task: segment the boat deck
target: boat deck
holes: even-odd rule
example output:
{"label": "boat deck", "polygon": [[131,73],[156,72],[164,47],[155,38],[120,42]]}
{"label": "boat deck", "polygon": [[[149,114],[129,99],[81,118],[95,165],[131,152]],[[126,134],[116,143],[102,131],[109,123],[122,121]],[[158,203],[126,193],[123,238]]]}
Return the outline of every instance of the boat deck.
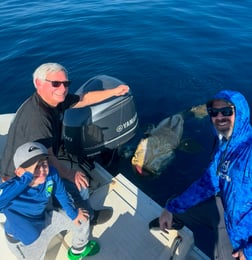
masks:
{"label": "boat deck", "polygon": [[[91,196],[91,203],[94,208],[113,207],[113,215],[111,219],[104,224],[94,226],[91,230],[91,238],[98,240],[102,250],[96,255],[88,257],[90,259],[107,259],[111,260],[115,259],[126,260],[148,260],[157,259],[161,260],[174,259],[187,259],[185,260],[209,259],[199,250],[194,245],[193,233],[186,227],[178,231],[172,230],[167,234],[157,229],[149,230],[148,224],[153,219],[159,216],[162,210],[161,207],[129,181],[120,173],[114,178],[97,163],[94,171],[103,173],[101,175],[93,172],[99,179],[99,183],[104,183],[94,190]],[[71,244],[71,231],[64,236],[60,234],[52,240],[49,246],[45,260],[67,260],[67,251]],[[6,245],[3,228],[3,219],[0,226],[0,238],[1,244],[0,259],[6,259],[11,260],[15,258],[4,244]]]}
{"label": "boat deck", "polygon": [[[180,231],[170,230],[168,235],[158,228],[149,230],[149,222],[160,215],[162,208],[120,173],[113,178],[106,170],[97,163],[95,163],[95,168],[87,172],[91,177],[90,197],[93,208],[98,209],[105,207],[109,207],[113,208],[113,214],[111,219],[104,224],[94,226],[90,231],[90,238],[95,239],[99,242],[101,249],[97,255],[88,257],[88,259],[107,260],[154,260],[210,260],[194,244],[193,234],[188,228],[184,227]],[[67,251],[71,244],[71,231],[65,235],[59,234],[50,242],[45,259],[46,260],[67,260]],[[12,260],[16,259],[7,246],[3,227],[5,219],[4,215],[0,213],[0,242],[1,246],[0,255],[0,259]],[[0,156],[6,140],[10,122],[13,118],[14,114],[0,115]],[[73,167],[72,163],[68,161],[64,161],[68,167]]]}

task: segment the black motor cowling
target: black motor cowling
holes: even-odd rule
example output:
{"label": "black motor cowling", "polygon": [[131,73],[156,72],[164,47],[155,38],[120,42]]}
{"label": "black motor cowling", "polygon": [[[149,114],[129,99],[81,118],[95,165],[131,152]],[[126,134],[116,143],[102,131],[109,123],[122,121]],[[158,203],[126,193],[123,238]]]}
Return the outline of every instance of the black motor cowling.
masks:
{"label": "black motor cowling", "polygon": [[[65,113],[63,121],[63,136],[65,148],[67,152],[80,158],[87,157],[91,157],[100,153],[107,149],[114,149],[130,140],[136,133],[138,123],[138,119],[132,94],[129,92],[123,96],[113,97],[97,104],[82,108],[72,109],[68,109]],[[89,80],[77,90],[76,94],[87,93],[87,92],[114,88],[121,84],[125,84],[123,82],[115,78],[104,75],[99,75]]]}

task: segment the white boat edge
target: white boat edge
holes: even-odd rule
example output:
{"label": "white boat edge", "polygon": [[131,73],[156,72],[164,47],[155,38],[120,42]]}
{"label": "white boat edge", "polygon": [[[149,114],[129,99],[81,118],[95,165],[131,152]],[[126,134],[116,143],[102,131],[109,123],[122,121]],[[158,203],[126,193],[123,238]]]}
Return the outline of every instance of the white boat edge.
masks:
{"label": "white boat edge", "polygon": [[[210,260],[205,254],[195,246],[192,232],[186,226],[179,230],[170,230],[168,235],[158,228],[149,230],[149,222],[160,215],[162,208],[154,201],[120,173],[114,177],[99,164],[95,162],[95,168],[88,173],[92,176],[91,189],[91,203],[94,208],[109,207],[113,208],[113,215],[111,219],[104,224],[94,226],[90,231],[90,236],[100,242],[101,250],[97,255],[88,257],[90,259],[106,259],[135,260],[153,260],[151,259],[166,260],[170,259],[177,260]],[[67,259],[67,251],[71,244],[71,231],[64,236],[60,234],[51,241],[47,250],[45,260],[62,260]],[[0,115],[0,159],[9,128],[9,126],[15,114],[12,113],[8,114]],[[4,215],[0,213],[0,239],[1,243],[0,258],[9,260],[16,259],[7,246],[3,227],[5,219]],[[71,163],[66,161],[65,163]]]}

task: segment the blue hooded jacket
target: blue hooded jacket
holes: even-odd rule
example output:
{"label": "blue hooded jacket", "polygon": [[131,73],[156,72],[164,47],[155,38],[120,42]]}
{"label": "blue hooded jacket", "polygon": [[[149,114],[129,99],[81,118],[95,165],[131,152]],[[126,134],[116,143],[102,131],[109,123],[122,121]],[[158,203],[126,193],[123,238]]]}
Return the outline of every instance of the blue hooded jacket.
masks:
{"label": "blue hooded jacket", "polygon": [[[247,102],[243,95],[236,91],[224,90],[215,95],[212,100],[221,99],[232,103],[235,107],[235,120],[232,134],[228,141],[224,143],[220,142],[218,147],[215,152],[213,159],[205,172],[200,179],[193,183],[183,194],[168,202],[165,208],[172,213],[182,213],[187,209],[199,203],[220,192],[224,209],[224,216],[227,230],[232,246],[235,251],[242,249],[247,259],[252,259],[252,151],[252,130],[250,122],[250,110]],[[215,129],[216,136],[218,134]]]}

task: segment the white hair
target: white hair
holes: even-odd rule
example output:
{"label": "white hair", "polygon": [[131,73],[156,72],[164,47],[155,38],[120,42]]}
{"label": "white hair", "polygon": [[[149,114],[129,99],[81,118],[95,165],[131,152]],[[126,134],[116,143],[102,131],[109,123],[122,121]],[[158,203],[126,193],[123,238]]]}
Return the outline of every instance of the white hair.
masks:
{"label": "white hair", "polygon": [[41,65],[34,71],[33,76],[33,82],[36,87],[35,80],[38,79],[45,80],[47,76],[48,73],[63,71],[68,79],[68,72],[65,67],[57,63],[46,63]]}

